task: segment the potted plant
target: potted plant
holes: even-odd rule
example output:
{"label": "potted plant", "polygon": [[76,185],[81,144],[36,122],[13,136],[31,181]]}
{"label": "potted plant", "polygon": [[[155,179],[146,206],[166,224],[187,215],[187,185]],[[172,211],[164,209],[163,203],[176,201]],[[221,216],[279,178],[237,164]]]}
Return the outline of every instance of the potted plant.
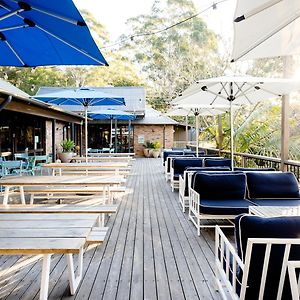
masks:
{"label": "potted plant", "polygon": [[62,141],[60,145],[62,148],[62,152],[58,153],[58,156],[61,161],[61,162],[66,163],[70,162],[73,156],[73,149],[75,148],[75,144],[71,139],[67,139],[63,141]]}
{"label": "potted plant", "polygon": [[153,144],[149,141],[145,141],[147,142],[143,145],[144,149],[144,156],[148,158],[150,157],[150,152],[153,147]]}
{"label": "potted plant", "polygon": [[153,147],[152,151],[152,155],[154,158],[158,158],[160,155],[161,143],[158,141],[156,141],[152,143]]}

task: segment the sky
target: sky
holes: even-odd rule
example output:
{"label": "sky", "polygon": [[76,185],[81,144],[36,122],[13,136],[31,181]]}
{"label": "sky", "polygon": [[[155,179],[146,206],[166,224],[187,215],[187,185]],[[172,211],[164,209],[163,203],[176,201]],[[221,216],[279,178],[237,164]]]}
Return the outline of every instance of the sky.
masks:
{"label": "sky", "polygon": [[[104,24],[110,35],[111,41],[112,42],[116,41],[120,35],[126,33],[126,27],[125,23],[127,19],[142,14],[149,14],[154,0],[111,0],[107,1],[93,0],[73,0],[79,9],[85,9],[91,12],[100,23]],[[207,23],[210,29],[214,30],[216,33],[230,37],[232,36],[232,23],[236,0],[227,0],[218,5],[216,10],[211,9],[207,12],[201,15]],[[199,12],[208,7],[219,0],[211,1],[213,0],[193,0]],[[175,22],[180,20],[174,20]]]}

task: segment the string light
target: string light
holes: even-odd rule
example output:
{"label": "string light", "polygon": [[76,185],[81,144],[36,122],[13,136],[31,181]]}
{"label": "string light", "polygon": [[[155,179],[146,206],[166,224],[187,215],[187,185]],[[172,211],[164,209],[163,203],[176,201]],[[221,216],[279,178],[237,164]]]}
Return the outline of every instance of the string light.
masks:
{"label": "string light", "polygon": [[211,9],[216,10],[218,4],[229,1],[230,0],[221,0],[217,2],[215,2],[208,7],[197,13],[178,22],[166,27],[165,28],[150,32],[145,32],[136,34],[123,38],[119,41],[115,43],[105,46],[101,47],[101,49],[104,49],[111,48],[118,45],[130,40],[130,41],[134,41],[135,38],[145,36],[149,36],[159,34],[170,29],[180,25],[189,21],[202,14]]}

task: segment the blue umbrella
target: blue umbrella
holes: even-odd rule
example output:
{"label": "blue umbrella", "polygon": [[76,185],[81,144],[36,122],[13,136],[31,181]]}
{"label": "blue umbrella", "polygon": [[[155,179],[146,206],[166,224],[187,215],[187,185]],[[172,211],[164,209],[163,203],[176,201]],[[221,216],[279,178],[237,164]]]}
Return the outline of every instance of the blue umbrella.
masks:
{"label": "blue umbrella", "polygon": [[33,97],[34,98],[50,104],[61,105],[82,105],[85,110],[85,134],[86,156],[86,160],[87,158],[88,139],[87,132],[87,121],[88,109],[90,106],[117,105],[125,105],[125,101],[123,97],[118,96],[102,92],[102,91],[89,88],[66,88],[52,93],[38,94]]}
{"label": "blue umbrella", "polygon": [[[124,111],[113,109],[104,109],[102,110],[89,112],[88,114],[90,118],[97,120],[110,119],[110,126],[111,130],[110,139],[110,149],[112,146],[112,126],[113,120],[126,120],[130,121],[135,119],[135,115]],[[117,131],[117,127],[116,125],[115,132]],[[130,132],[129,135],[130,137]]]}
{"label": "blue umbrella", "polygon": [[44,65],[108,65],[95,43],[84,20],[77,9],[72,0],[53,0],[49,1],[33,0],[20,1],[12,0],[0,0],[0,65],[5,66],[32,67]]}

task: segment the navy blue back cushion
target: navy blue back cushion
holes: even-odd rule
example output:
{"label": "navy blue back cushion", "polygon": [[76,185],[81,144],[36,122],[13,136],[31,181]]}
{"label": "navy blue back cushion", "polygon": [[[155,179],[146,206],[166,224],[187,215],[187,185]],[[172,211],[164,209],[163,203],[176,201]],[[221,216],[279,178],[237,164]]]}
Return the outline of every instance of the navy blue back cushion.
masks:
{"label": "navy blue back cushion", "polygon": [[[300,216],[281,217],[267,218],[250,215],[240,215],[235,220],[235,234],[237,250],[240,258],[245,262],[245,257],[248,238],[300,238]],[[251,262],[249,271],[248,286],[246,294],[246,300],[258,299],[258,294],[264,259],[265,251],[265,245],[255,245],[252,250]],[[272,248],[269,265],[264,299],[276,299],[277,291],[281,269],[284,252],[284,247],[280,245],[272,246]],[[289,258],[291,260],[300,260],[300,246],[293,246]],[[289,283],[287,275],[282,299],[291,299]],[[239,274],[240,280],[243,274]]]}
{"label": "navy blue back cushion", "polygon": [[261,172],[262,171],[277,171],[273,168],[245,168],[235,167],[234,170],[237,171],[257,171]]}
{"label": "navy blue back cushion", "polygon": [[250,172],[246,174],[247,178],[248,197],[251,199],[260,198],[273,198],[299,198],[299,189],[297,180],[294,174],[290,172],[282,173],[278,172]]}
{"label": "navy blue back cushion", "polygon": [[166,161],[168,156],[171,155],[183,155],[183,151],[164,151],[163,154],[163,159],[164,163]]}
{"label": "navy blue back cushion", "polygon": [[187,166],[188,167],[202,167],[203,162],[202,159],[194,157],[195,158],[177,158],[173,159],[173,163],[174,173],[177,174],[183,174],[183,173]]}
{"label": "navy blue back cushion", "polygon": [[239,173],[229,173],[231,172],[223,173],[218,172],[214,173],[197,172],[194,178],[194,190],[200,194],[200,198],[207,199],[232,199],[244,199],[246,191],[246,178],[245,174]]}
{"label": "navy blue back cushion", "polygon": [[210,158],[206,158],[204,163],[206,167],[210,167],[223,166],[231,167],[231,161],[230,159],[222,158],[218,159]]}

